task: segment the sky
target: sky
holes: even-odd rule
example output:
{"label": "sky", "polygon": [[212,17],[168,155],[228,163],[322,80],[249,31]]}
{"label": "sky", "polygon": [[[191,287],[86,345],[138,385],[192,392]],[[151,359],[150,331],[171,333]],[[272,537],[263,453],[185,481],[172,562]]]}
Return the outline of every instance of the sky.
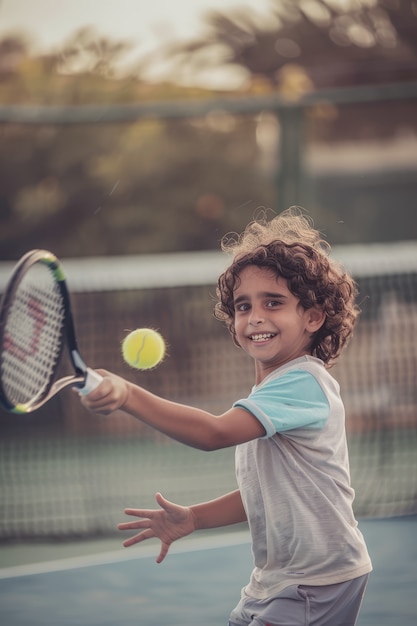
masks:
{"label": "sky", "polygon": [[[220,10],[225,13],[240,10],[250,11],[260,22],[268,20],[272,0],[0,0],[0,36],[15,32],[23,32],[30,35],[36,50],[49,51],[61,44],[78,29],[87,26],[92,26],[102,35],[106,35],[114,39],[128,39],[132,44],[131,58],[137,58],[159,48],[161,42],[191,40],[204,30],[204,15],[211,10]],[[195,82],[209,82],[212,87],[226,87],[229,80],[235,80],[238,84],[244,77],[218,71],[216,73],[195,79]]]}

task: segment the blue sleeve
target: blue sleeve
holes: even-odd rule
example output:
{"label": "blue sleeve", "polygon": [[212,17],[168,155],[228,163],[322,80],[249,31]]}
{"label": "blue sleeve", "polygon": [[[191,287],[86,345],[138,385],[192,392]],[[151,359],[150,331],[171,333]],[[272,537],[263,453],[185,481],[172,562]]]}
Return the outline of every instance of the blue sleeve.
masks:
{"label": "blue sleeve", "polygon": [[322,429],[326,422],[330,412],[329,402],[322,388],[313,375],[305,370],[292,370],[282,375],[271,379],[258,387],[245,399],[238,400],[233,406],[243,408],[253,414],[262,424],[266,431],[265,438],[269,438],[277,432],[283,432],[299,428]]}

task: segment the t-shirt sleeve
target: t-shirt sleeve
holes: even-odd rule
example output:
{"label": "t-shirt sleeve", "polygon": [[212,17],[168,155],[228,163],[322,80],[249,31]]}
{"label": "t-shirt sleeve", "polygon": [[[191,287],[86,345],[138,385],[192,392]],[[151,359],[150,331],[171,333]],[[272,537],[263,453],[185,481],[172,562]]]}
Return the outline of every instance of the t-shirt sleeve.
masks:
{"label": "t-shirt sleeve", "polygon": [[310,372],[303,370],[292,370],[282,375],[271,379],[264,384],[254,389],[248,398],[239,400],[234,403],[234,407],[243,408],[253,414],[264,426],[266,434],[263,438],[268,438],[279,432],[289,431],[299,428],[316,429],[320,430],[324,427],[330,412],[329,402],[322,388],[316,379]]}

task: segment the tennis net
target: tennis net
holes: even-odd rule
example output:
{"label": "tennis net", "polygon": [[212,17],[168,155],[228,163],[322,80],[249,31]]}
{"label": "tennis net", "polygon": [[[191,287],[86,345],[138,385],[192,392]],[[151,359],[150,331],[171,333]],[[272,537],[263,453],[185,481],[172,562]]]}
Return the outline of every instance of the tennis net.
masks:
{"label": "tennis net", "polygon": [[[154,494],[159,489],[169,498],[185,504],[210,498],[235,488],[233,449],[209,453],[193,450],[171,441],[122,413],[105,418],[88,414],[71,391],[65,390],[34,414],[18,415],[1,414],[0,466],[2,477],[0,536],[2,540],[112,535],[125,506],[152,506]],[[216,252],[195,253],[62,261],[70,287],[80,350],[90,366],[111,369],[164,397],[219,412],[226,410],[234,400],[247,394],[253,383],[253,365],[250,359],[232,343],[225,328],[212,316],[216,280],[228,259]],[[353,340],[332,372],[341,384],[346,410],[356,514],[363,517],[391,516],[417,513],[417,242],[335,248],[333,254],[354,275],[359,284],[362,314]],[[128,368],[121,359],[120,344],[127,332],[140,326],[159,329],[168,343],[168,356],[156,371],[140,373]],[[0,291],[2,291],[13,265],[0,263]]]}

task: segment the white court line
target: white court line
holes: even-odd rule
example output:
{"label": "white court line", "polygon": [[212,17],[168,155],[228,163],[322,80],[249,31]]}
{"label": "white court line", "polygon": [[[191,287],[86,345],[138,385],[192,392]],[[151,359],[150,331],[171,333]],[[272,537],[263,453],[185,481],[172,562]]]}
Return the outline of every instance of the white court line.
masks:
{"label": "white court line", "polygon": [[[0,579],[5,579],[70,570],[133,560],[153,557],[155,560],[159,552],[159,543],[146,546],[134,547],[112,551],[100,554],[72,557],[45,562],[0,568]],[[226,533],[208,537],[187,539],[172,545],[170,549],[170,554],[177,554],[200,551],[246,544],[250,541],[248,531],[239,531],[235,533]]]}

